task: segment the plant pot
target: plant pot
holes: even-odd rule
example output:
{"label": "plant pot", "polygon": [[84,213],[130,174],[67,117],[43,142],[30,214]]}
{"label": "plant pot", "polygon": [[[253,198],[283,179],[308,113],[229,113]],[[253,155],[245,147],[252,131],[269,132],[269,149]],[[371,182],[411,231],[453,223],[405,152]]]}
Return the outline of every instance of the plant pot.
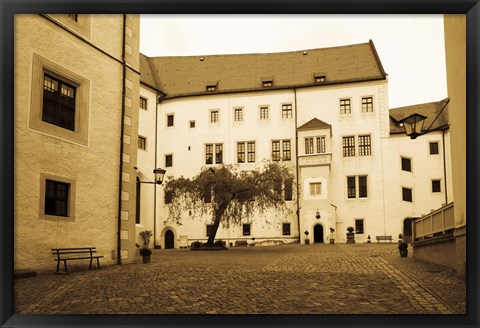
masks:
{"label": "plant pot", "polygon": [[305,245],[309,245],[310,242],[309,239],[305,239]]}
{"label": "plant pot", "polygon": [[148,255],[143,255],[145,256],[142,256],[143,263],[145,264],[150,263],[151,256],[150,255],[146,256]]}
{"label": "plant pot", "polygon": [[330,244],[335,244],[335,239],[331,238],[330,240]]}
{"label": "plant pot", "polygon": [[402,257],[408,257],[408,249],[404,249],[406,250],[399,250],[401,258]]}

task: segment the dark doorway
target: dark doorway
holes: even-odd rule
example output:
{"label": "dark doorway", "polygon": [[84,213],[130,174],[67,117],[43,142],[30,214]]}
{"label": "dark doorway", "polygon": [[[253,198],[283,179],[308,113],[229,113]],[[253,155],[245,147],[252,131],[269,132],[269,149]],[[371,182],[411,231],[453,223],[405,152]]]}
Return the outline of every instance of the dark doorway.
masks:
{"label": "dark doorway", "polygon": [[415,218],[408,218],[404,220],[403,227],[403,231],[404,241],[408,243],[411,243],[412,241],[412,223],[414,219]]}
{"label": "dark doorway", "polygon": [[165,233],[165,249],[173,249],[174,247],[174,235],[172,231],[171,230],[167,230]]}
{"label": "dark doorway", "polygon": [[314,228],[314,243],[323,243],[324,241],[324,235],[323,226],[319,224],[317,224]]}

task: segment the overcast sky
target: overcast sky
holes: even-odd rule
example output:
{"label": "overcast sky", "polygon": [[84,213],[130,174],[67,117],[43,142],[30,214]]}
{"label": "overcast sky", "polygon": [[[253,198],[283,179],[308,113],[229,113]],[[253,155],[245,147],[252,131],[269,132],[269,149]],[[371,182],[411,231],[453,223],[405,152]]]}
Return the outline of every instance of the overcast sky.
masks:
{"label": "overcast sky", "polygon": [[147,56],[177,56],[223,54],[258,53],[291,51],[363,43],[372,38],[389,80],[389,104],[390,108],[441,100],[447,96],[446,83],[443,19],[443,15],[250,15],[141,15],[140,51]]}

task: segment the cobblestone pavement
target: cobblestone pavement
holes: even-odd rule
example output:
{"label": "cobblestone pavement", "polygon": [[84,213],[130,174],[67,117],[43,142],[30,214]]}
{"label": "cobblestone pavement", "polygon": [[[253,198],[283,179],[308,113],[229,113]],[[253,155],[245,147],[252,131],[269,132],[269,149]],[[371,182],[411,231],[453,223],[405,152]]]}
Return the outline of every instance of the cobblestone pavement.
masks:
{"label": "cobblestone pavement", "polygon": [[457,314],[466,314],[466,282],[456,277],[452,270],[412,258],[410,249],[409,258],[400,258],[396,244],[380,244],[291,245],[256,247],[238,247],[223,251],[154,250],[151,264],[139,263],[105,266],[99,270],[76,270],[67,275],[47,273],[34,277],[15,281],[15,303],[16,313],[58,314],[62,313],[93,314],[194,314],[200,313],[223,314]]}

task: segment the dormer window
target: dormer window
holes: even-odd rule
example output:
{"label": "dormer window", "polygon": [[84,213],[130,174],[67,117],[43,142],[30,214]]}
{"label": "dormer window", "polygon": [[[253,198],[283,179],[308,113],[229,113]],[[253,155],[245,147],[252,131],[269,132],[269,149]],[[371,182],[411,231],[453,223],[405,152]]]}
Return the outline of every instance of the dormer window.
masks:
{"label": "dormer window", "polygon": [[206,87],[206,91],[208,92],[212,92],[217,90],[218,81],[209,81],[211,82],[207,82]]}
{"label": "dormer window", "polygon": [[320,72],[312,74],[314,75],[314,79],[315,83],[321,83],[326,82],[326,72]]}
{"label": "dormer window", "polygon": [[262,82],[262,86],[265,87],[272,87],[273,85],[273,77],[265,77],[261,79]]}

